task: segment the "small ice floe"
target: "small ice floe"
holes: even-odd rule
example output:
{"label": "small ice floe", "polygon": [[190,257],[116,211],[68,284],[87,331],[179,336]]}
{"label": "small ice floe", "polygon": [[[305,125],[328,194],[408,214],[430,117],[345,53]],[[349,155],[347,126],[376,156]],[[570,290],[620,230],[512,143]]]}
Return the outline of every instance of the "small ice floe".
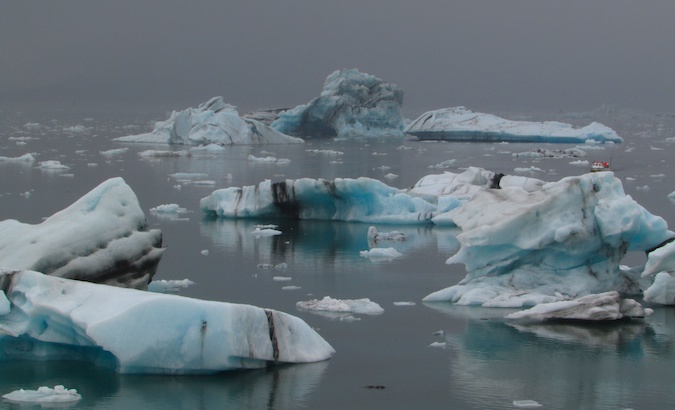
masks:
{"label": "small ice floe", "polygon": [[2,397],[10,401],[20,403],[65,403],[77,401],[81,399],[81,395],[77,393],[77,389],[68,389],[61,385],[57,385],[53,389],[45,386],[40,387],[36,390],[28,390],[20,389],[4,395]]}
{"label": "small ice floe", "polygon": [[180,172],[182,173],[177,173],[171,174],[168,176],[176,180],[183,181],[189,181],[202,179],[208,177],[208,174],[202,173],[196,173]]}
{"label": "small ice floe", "polygon": [[670,200],[675,202],[675,191],[672,192],[667,196]]}
{"label": "small ice floe", "polygon": [[513,157],[521,157],[544,158],[573,158],[586,157],[587,153],[581,149],[577,148],[563,149],[552,149],[554,150],[538,148],[530,151],[512,154]]}
{"label": "small ice floe", "polygon": [[28,153],[18,157],[8,157],[0,156],[0,162],[6,162],[25,163],[32,163],[36,161],[35,157],[30,153]]}
{"label": "small ice floe", "polygon": [[96,163],[87,163],[87,166],[90,167],[96,167],[100,164]]}
{"label": "small ice floe", "polygon": [[455,160],[456,159],[451,159],[447,160],[435,165],[430,165],[428,168],[442,169],[447,168],[454,164]]}
{"label": "small ice floe", "polygon": [[182,208],[177,204],[163,204],[165,205],[160,205],[149,210],[151,213],[158,214],[182,214],[188,212],[186,208]]}
{"label": "small ice floe", "polygon": [[269,228],[264,228],[262,229],[258,227],[257,227],[250,233],[257,237],[266,236],[273,236],[282,234],[282,232],[278,230]]}
{"label": "small ice floe", "polygon": [[144,158],[168,158],[187,157],[191,156],[191,152],[184,150],[179,151],[161,150],[146,150],[138,153],[139,157]]}
{"label": "small ice floe", "polygon": [[367,236],[369,242],[377,243],[381,241],[403,241],[407,239],[406,235],[400,231],[382,232],[378,232],[375,226],[369,226]]}
{"label": "small ice floe", "polygon": [[203,256],[208,256],[210,252],[209,251],[208,249],[205,249],[200,252]]}
{"label": "small ice floe", "polygon": [[638,190],[645,191],[649,191],[650,187],[647,185],[643,185],[645,186],[639,186],[635,188]]}
{"label": "small ice floe", "polygon": [[53,171],[57,171],[68,170],[71,168],[66,165],[60,163],[60,161],[56,160],[46,160],[48,161],[43,161],[39,162],[37,168],[41,169],[42,170]]}
{"label": "small ice floe", "polygon": [[214,180],[198,180],[193,182],[194,185],[203,186],[211,186],[216,185],[216,181]]}
{"label": "small ice floe", "polygon": [[72,126],[63,128],[64,133],[65,132],[72,133],[83,133],[87,131],[86,127],[85,127],[82,125],[74,125],[76,126]]}
{"label": "small ice floe", "polygon": [[290,159],[278,158],[272,156],[262,157],[257,157],[253,155],[249,155],[248,158],[249,162],[262,163],[272,163],[278,165],[283,165],[288,164],[292,161]]}
{"label": "small ice floe", "polygon": [[284,262],[276,264],[266,263],[259,263],[257,266],[258,269],[270,269],[283,270],[287,269],[288,265]]}
{"label": "small ice floe", "polygon": [[290,277],[278,276],[274,276],[272,279],[275,281],[290,281],[293,279]]}
{"label": "small ice floe", "polygon": [[390,261],[396,258],[403,256],[399,251],[392,247],[386,248],[375,248],[368,250],[364,251],[360,251],[360,256],[368,258],[372,261]]}
{"label": "small ice floe", "polygon": [[383,313],[384,309],[378,304],[367,298],[348,300],[350,299],[336,299],[326,296],[322,300],[316,299],[306,301],[302,301],[295,303],[298,308],[314,312],[328,312],[341,314],[345,313],[362,314],[375,315]]}
{"label": "small ice floe", "polygon": [[29,123],[31,122],[24,124],[24,128],[32,130],[39,129],[41,126],[41,124],[37,123]]}
{"label": "small ice floe", "polygon": [[589,162],[586,160],[575,160],[577,161],[572,161],[568,163],[571,165],[587,167],[589,166]]}
{"label": "small ice floe", "polygon": [[650,175],[650,178],[660,179],[661,178],[665,178],[665,174],[653,174],[655,175]]}
{"label": "small ice floe", "polygon": [[322,154],[334,156],[340,156],[344,154],[343,152],[334,150],[329,150],[313,149],[309,149],[305,151],[307,152],[317,154]]}
{"label": "small ice floe", "polygon": [[433,347],[444,348],[446,347],[446,342],[434,342],[430,344],[429,347]]}
{"label": "small ice floe", "polygon": [[523,408],[532,408],[541,407],[543,406],[539,403],[533,400],[514,400],[512,404],[516,407]]}
{"label": "small ice floe", "polygon": [[103,156],[107,158],[111,158],[122,154],[128,152],[129,149],[125,147],[125,148],[112,149],[104,151],[99,151],[99,153]]}
{"label": "small ice floe", "polygon": [[290,286],[286,286],[282,287],[282,290],[298,290],[302,288],[300,286],[288,285]]}
{"label": "small ice floe", "polygon": [[399,177],[399,175],[393,173],[389,173],[384,176],[384,177],[388,179],[394,179]]}
{"label": "small ice floe", "polygon": [[414,306],[416,305],[415,302],[409,301],[400,301],[392,303],[396,306]]}
{"label": "small ice floe", "polygon": [[519,173],[526,173],[545,172],[542,169],[534,166],[530,166],[532,167],[519,167],[514,169],[514,172]]}
{"label": "small ice floe", "polygon": [[643,318],[651,314],[654,310],[643,308],[641,304],[632,299],[621,299],[619,293],[615,291],[611,291],[603,293],[588,295],[577,299],[538,304],[531,308],[506,315],[508,319],[553,320],[577,320],[598,321],[619,320],[625,318]]}
{"label": "small ice floe", "polygon": [[194,284],[194,282],[188,279],[183,279],[181,280],[154,280],[148,284],[148,291],[159,293],[178,293],[182,289],[184,289]]}

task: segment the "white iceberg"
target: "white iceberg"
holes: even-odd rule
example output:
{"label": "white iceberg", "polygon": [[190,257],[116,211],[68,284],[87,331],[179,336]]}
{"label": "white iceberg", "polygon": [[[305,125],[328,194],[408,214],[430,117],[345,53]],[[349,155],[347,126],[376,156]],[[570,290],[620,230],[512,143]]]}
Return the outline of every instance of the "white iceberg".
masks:
{"label": "white iceberg", "polygon": [[401,136],[404,125],[401,109],[404,93],[397,85],[385,82],[374,76],[351,69],[342,69],[332,73],[326,78],[321,95],[308,103],[280,113],[278,119],[272,123],[271,127],[285,134],[297,136],[328,137]]}
{"label": "white iceberg", "polygon": [[249,368],[264,368],[270,363],[302,363],[326,360],[334,354],[333,348],[300,318],[277,311],[253,306],[200,300],[178,296],[108,286],[53,277],[32,271],[5,271],[0,272],[0,287],[6,294],[11,303],[11,311],[0,317],[0,333],[16,338],[29,338],[36,341],[34,354],[39,357],[40,342],[77,352],[100,365],[110,367],[121,373],[199,374]]}
{"label": "white iceberg", "polygon": [[134,193],[122,178],[113,178],[104,182],[67,208],[49,217],[39,224],[27,224],[14,220],[0,221],[0,267],[14,269],[29,269],[55,276],[128,287],[145,288],[155,272],[163,251],[161,230],[149,229],[145,216]]}
{"label": "white iceberg", "polygon": [[642,318],[651,314],[651,309],[644,309],[639,303],[632,299],[622,299],[617,291],[604,292],[606,293],[588,295],[577,299],[538,304],[532,308],[510,314],[505,317],[509,319],[549,320],[554,319],[599,321],[618,320],[625,318]]}
{"label": "white iceberg", "polygon": [[644,291],[644,299],[649,302],[664,305],[675,305],[675,242],[672,241],[649,252],[647,261],[641,277],[649,277],[654,276],[654,282]]}
{"label": "white iceberg", "polygon": [[464,263],[468,274],[459,284],[428,295],[424,301],[447,301],[464,305],[481,305],[487,307],[519,307],[576,298],[590,294],[615,290],[621,293],[636,293],[640,291],[637,277],[619,269],[619,263],[627,251],[646,251],[674,236],[662,218],[652,215],[624,192],[620,181],[610,171],[565,178],[559,181],[544,184],[540,190],[531,192],[515,187],[480,191],[452,215],[452,219],[463,231],[457,238],[461,244],[459,252],[448,259],[447,263]]}
{"label": "white iceberg", "polygon": [[302,301],[295,303],[298,308],[310,311],[317,312],[347,313],[377,315],[383,313],[384,309],[378,304],[372,301],[368,298],[354,299],[337,299],[326,296],[322,299],[315,299],[307,301]]}
{"label": "white iceberg", "polygon": [[476,113],[464,107],[452,107],[426,112],[413,121],[404,129],[404,133],[416,136],[420,140],[482,141],[537,142],[568,143],[583,143],[587,141],[620,143],[624,140],[612,129],[596,122],[581,128],[574,128],[571,124],[554,121],[537,122],[517,121],[508,120],[491,114]]}
{"label": "white iceberg", "polygon": [[399,251],[392,247],[386,248],[375,248],[368,250],[364,251],[360,251],[360,256],[368,258],[373,261],[390,261],[396,258],[403,256]]}
{"label": "white iceberg", "polygon": [[246,144],[273,144],[304,143],[302,139],[292,137],[281,133],[255,120],[240,117],[235,107],[223,102],[222,97],[215,97],[195,108],[191,108],[178,112],[174,111],[168,119],[161,122],[157,122],[152,132],[115,138],[114,141],[127,142],[196,145],[203,145],[216,144],[223,145]]}
{"label": "white iceberg", "polygon": [[53,389],[43,385],[36,390],[28,390],[22,389],[11,392],[2,396],[4,398],[10,401],[20,403],[39,403],[43,404],[48,403],[52,404],[61,403],[68,403],[75,402],[81,399],[81,396],[76,389],[68,389],[61,385],[57,385]]}

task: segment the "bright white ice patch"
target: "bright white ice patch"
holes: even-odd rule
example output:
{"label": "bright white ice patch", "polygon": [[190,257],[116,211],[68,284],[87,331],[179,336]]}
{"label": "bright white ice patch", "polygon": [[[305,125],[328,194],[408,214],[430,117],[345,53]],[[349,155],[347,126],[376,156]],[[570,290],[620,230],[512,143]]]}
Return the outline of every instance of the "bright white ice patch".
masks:
{"label": "bright white ice patch", "polygon": [[38,403],[42,404],[49,403],[53,404],[62,403],[68,403],[77,401],[81,399],[81,395],[77,393],[77,389],[68,389],[61,385],[56,385],[53,389],[45,386],[40,387],[36,390],[28,390],[20,389],[4,395],[2,397],[10,401],[20,403]]}

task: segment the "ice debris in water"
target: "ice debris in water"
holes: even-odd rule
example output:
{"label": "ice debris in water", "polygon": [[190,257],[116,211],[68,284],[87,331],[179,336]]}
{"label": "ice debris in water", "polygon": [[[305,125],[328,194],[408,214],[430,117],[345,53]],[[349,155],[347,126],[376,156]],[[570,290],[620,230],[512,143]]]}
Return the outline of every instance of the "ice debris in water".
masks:
{"label": "ice debris in water", "polygon": [[368,250],[364,251],[360,251],[360,256],[369,258],[372,261],[390,261],[396,258],[403,256],[399,251],[392,247],[386,248],[375,248]]}
{"label": "ice debris in water", "polygon": [[81,396],[76,389],[68,389],[61,385],[56,385],[53,389],[45,386],[41,386],[36,390],[30,390],[20,389],[4,395],[2,397],[12,402],[25,403],[64,403],[77,401],[81,399]]}
{"label": "ice debris in water", "polygon": [[321,311],[341,313],[368,314],[373,315],[384,313],[384,309],[378,304],[367,298],[357,299],[336,299],[326,296],[322,300],[316,299],[306,301],[301,301],[296,303],[296,307],[311,311]]}

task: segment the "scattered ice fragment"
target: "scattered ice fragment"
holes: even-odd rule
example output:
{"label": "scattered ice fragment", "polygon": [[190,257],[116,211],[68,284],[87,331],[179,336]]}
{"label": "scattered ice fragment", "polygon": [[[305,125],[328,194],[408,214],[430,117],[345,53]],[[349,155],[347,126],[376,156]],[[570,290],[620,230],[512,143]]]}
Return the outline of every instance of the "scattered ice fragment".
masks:
{"label": "scattered ice fragment", "polygon": [[399,257],[404,256],[398,251],[392,247],[386,248],[375,248],[368,250],[364,251],[360,251],[360,256],[368,258],[373,261],[389,261]]}
{"label": "scattered ice fragment", "polygon": [[311,149],[310,149],[306,150],[306,152],[308,152],[318,154],[324,154],[334,156],[339,156],[344,154],[343,152],[334,150]]}
{"label": "scattered ice fragment", "polygon": [[86,132],[86,127],[85,127],[82,125],[74,125],[76,126],[72,126],[63,128],[63,131],[71,133],[82,133]]}
{"label": "scattered ice fragment", "polygon": [[389,173],[385,175],[385,178],[389,179],[393,179],[398,178],[399,175],[391,173]]}
{"label": "scattered ice fragment", "polygon": [[183,157],[187,157],[191,156],[190,152],[185,150],[178,151],[160,150],[146,150],[138,153],[141,158],[168,158]]}
{"label": "scattered ice fragment", "polygon": [[442,162],[435,165],[431,165],[427,168],[434,168],[439,169],[448,168],[455,163],[455,159],[449,159],[447,160]]}
{"label": "scattered ice fragment", "polygon": [[392,303],[396,306],[414,306],[416,305],[415,302],[409,301],[401,301]]}
{"label": "scattered ice fragment", "polygon": [[209,254],[209,250],[207,249],[205,249],[200,252],[200,253],[205,256],[208,256]]}
{"label": "scattered ice fragment", "polygon": [[209,176],[207,175],[209,174],[202,173],[198,173],[180,172],[182,173],[178,173],[170,174],[169,176],[174,179],[179,180],[186,180],[201,179]]}
{"label": "scattered ice fragment", "polygon": [[384,309],[378,304],[367,298],[357,299],[351,300],[347,299],[341,300],[326,296],[320,300],[316,299],[297,302],[296,305],[299,308],[311,311],[325,311],[343,313],[368,314],[372,315],[384,313]]}
{"label": "scattered ice fragment", "polygon": [[60,161],[56,160],[48,160],[46,161],[42,161],[38,163],[38,167],[37,168],[44,170],[67,170],[71,168],[67,166],[60,163]]}
{"label": "scattered ice fragment", "polygon": [[129,148],[119,148],[117,149],[112,149],[104,151],[100,151],[99,153],[105,157],[109,158],[128,152]]}
{"label": "scattered ice fragment", "polygon": [[528,168],[523,167],[519,167],[514,169],[514,172],[521,173],[527,173],[540,172],[544,172],[542,169],[534,166],[532,166]]}
{"label": "scattered ice fragment", "polygon": [[153,280],[148,286],[148,291],[160,293],[176,293],[183,289],[188,287],[194,284],[194,282],[188,279],[183,279],[181,280]]}
{"label": "scattered ice fragment", "polygon": [[17,162],[21,163],[22,162],[31,163],[35,161],[35,157],[30,152],[19,157],[8,157],[0,156],[0,162]]}
{"label": "scattered ice fragment", "polygon": [[369,242],[377,243],[381,241],[402,241],[406,240],[406,235],[400,231],[382,232],[378,232],[375,226],[370,226],[368,230],[367,237]]}
{"label": "scattered ice fragment", "polygon": [[275,265],[274,264],[274,269],[279,270],[284,270],[288,268],[288,267],[287,263],[283,262],[282,262]]}
{"label": "scattered ice fragment", "polygon": [[251,233],[255,236],[259,237],[262,236],[273,236],[282,234],[282,232],[278,230],[274,229],[263,229],[256,227]]}
{"label": "scattered ice fragment", "polygon": [[162,214],[179,214],[186,213],[188,209],[183,208],[176,204],[166,204],[162,205],[159,205],[156,207],[150,209],[149,211],[153,213]]}
{"label": "scattered ice fragment", "polygon": [[298,290],[302,288],[299,286],[289,285],[291,286],[286,286],[282,287],[282,290]]}
{"label": "scattered ice fragment", "polygon": [[434,342],[430,344],[429,347],[433,347],[444,348],[446,347],[446,342]]}
{"label": "scattered ice fragment", "polygon": [[532,408],[541,407],[542,405],[537,402],[533,400],[514,400],[512,404],[516,407],[523,408]]}
{"label": "scattered ice fragment", "polygon": [[74,402],[81,399],[81,395],[78,394],[76,389],[68,389],[61,385],[57,385],[53,389],[45,386],[41,386],[36,390],[28,390],[20,389],[4,395],[2,397],[12,402],[25,403],[61,403]]}
{"label": "scattered ice fragment", "polygon": [[292,162],[288,159],[279,159],[275,157],[271,156],[263,157],[257,157],[253,155],[249,155],[248,158],[249,162],[262,163],[272,163],[280,165],[284,165],[289,163]]}
{"label": "scattered ice fragment", "polygon": [[37,129],[41,127],[42,126],[38,123],[29,123],[31,122],[24,124],[24,127],[27,129]]}
{"label": "scattered ice fragment", "polygon": [[275,281],[291,281],[292,279],[292,277],[274,276],[272,279]]}

